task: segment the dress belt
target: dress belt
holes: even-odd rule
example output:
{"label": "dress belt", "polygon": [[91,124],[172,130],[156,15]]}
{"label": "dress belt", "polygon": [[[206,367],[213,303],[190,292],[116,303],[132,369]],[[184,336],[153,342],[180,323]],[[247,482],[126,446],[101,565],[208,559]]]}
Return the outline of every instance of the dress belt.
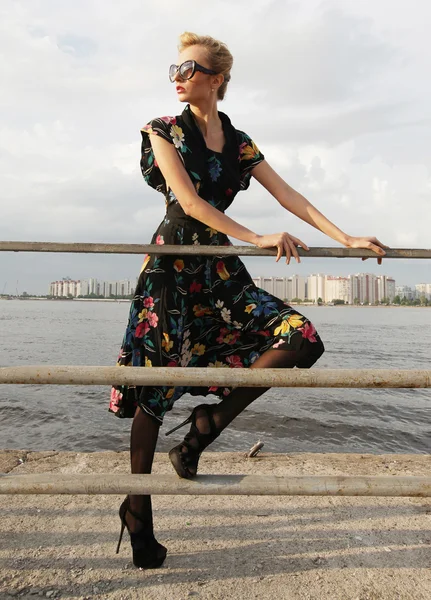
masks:
{"label": "dress belt", "polygon": [[166,206],[166,216],[167,216],[172,219],[190,220],[194,218],[187,215],[186,215],[179,202],[172,202]]}
{"label": "dress belt", "polygon": [[196,226],[203,226],[204,224],[200,221],[191,216],[187,215],[186,214],[178,201],[171,203],[167,205],[166,212],[166,216],[171,219],[176,219],[196,224]]}

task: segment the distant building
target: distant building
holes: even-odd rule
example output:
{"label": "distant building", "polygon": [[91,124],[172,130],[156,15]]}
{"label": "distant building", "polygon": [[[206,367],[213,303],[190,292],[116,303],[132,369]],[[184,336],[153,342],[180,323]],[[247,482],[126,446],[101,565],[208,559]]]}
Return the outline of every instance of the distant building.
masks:
{"label": "distant building", "polygon": [[117,282],[115,281],[103,281],[101,287],[102,291],[101,294],[106,298],[117,295]]}
{"label": "distant building", "polygon": [[77,296],[88,296],[89,294],[89,284],[88,280],[79,280],[77,286]]}
{"label": "distant building", "polygon": [[80,282],[73,280],[69,278],[63,278],[62,280],[51,282],[49,288],[49,295],[59,297],[68,297],[70,296],[75,297],[77,294],[77,286]]}
{"label": "distant building", "polygon": [[431,300],[431,283],[419,283],[421,284],[416,284],[415,289],[417,299],[418,298],[424,297],[428,300]]}
{"label": "distant building", "polygon": [[48,295],[56,297],[84,297],[93,295],[108,298],[114,296],[130,296],[134,294],[136,288],[137,280],[133,281],[129,280],[111,281],[102,281],[92,278],[81,280],[72,280],[68,277],[61,280],[50,282]]}
{"label": "distant building", "polygon": [[325,276],[325,294],[322,298],[327,302],[331,302],[334,300],[343,300],[347,304],[349,303],[351,296],[350,292],[351,282],[350,277]]}
{"label": "distant building", "polygon": [[378,302],[382,302],[384,299],[388,299],[390,303],[393,301],[396,294],[395,293],[396,286],[395,285],[395,280],[391,277],[385,275],[377,276],[377,298]]}
{"label": "distant building", "polygon": [[115,282],[117,283],[116,288],[116,295],[121,296],[128,296],[134,294],[135,289],[137,285],[130,280],[126,279],[127,280],[122,280]]}
{"label": "distant building", "polygon": [[262,277],[253,277],[252,280],[255,286],[259,288],[262,288]]}
{"label": "distant building", "polygon": [[288,292],[287,296],[289,300],[296,298],[302,300],[306,300],[306,279],[304,276],[294,275],[289,277],[287,282],[288,288],[287,290]]}
{"label": "distant building", "polygon": [[307,295],[308,299],[312,301],[316,303],[320,297],[322,301],[326,301],[326,294],[325,283],[326,275],[320,274],[310,274],[307,279]]}
{"label": "distant building", "polygon": [[371,304],[375,303],[377,296],[377,282],[376,275],[369,273],[360,273],[350,276],[352,283],[352,303],[354,303],[357,298],[361,304]]}
{"label": "distant building", "polygon": [[279,298],[283,300],[287,298],[288,298],[287,287],[287,278],[283,277],[274,277],[273,283],[274,295]]}
{"label": "distant building", "polygon": [[274,278],[272,277],[262,277],[262,288],[266,291],[272,294],[274,294],[274,284],[273,282]]}
{"label": "distant building", "polygon": [[407,286],[396,286],[395,291],[395,295],[399,296],[401,300],[402,299],[404,298],[407,300],[411,300],[415,299],[416,295],[416,292],[411,287]]}
{"label": "distant building", "polygon": [[100,284],[97,279],[91,277],[88,281],[88,295],[94,294],[97,295],[101,295],[101,288]]}
{"label": "distant building", "polygon": [[294,275],[290,277],[266,277],[261,276],[253,278],[253,281],[256,286],[283,300],[287,299],[291,300],[294,298],[298,298],[302,300],[306,299],[306,278],[298,275]]}

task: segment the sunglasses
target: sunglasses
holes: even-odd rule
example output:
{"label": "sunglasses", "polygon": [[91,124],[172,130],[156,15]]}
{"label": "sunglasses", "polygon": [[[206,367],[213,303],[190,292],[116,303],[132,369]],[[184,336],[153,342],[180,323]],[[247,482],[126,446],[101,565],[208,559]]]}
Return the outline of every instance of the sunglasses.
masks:
{"label": "sunglasses", "polygon": [[170,65],[169,70],[169,78],[171,82],[175,81],[176,74],[179,73],[180,77],[185,80],[188,80],[192,78],[196,71],[199,71],[206,74],[217,74],[217,72],[213,70],[204,67],[193,60],[187,60],[179,66],[174,64]]}

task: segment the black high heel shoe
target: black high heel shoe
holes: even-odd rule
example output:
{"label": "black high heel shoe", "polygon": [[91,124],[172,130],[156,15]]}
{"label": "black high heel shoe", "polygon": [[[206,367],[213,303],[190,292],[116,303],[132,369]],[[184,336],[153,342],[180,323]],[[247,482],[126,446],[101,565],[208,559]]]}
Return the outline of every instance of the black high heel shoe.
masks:
{"label": "black high heel shoe", "polygon": [[[116,552],[118,555],[123,534],[125,527],[128,531],[130,536],[133,555],[133,563],[136,567],[145,568],[159,568],[163,563],[167,554],[167,549],[154,538],[152,517],[148,520],[143,520],[145,519],[130,509],[130,500],[128,495],[121,505],[119,511],[119,515],[122,523]],[[136,533],[130,531],[126,521],[126,513],[128,512],[136,519],[143,523],[144,527]]]}
{"label": "black high heel shoe", "polygon": [[[203,450],[219,436],[221,432],[217,428],[213,416],[213,409],[217,404],[202,404],[195,407],[189,417],[183,422],[166,433],[168,435],[188,423],[192,423],[190,430],[181,443],[173,448],[169,452],[169,458],[177,474],[182,478],[192,479],[196,476],[199,459]],[[207,417],[210,429],[210,433],[201,433],[196,425],[197,414],[199,410],[204,410]],[[191,444],[192,439],[196,444]]]}

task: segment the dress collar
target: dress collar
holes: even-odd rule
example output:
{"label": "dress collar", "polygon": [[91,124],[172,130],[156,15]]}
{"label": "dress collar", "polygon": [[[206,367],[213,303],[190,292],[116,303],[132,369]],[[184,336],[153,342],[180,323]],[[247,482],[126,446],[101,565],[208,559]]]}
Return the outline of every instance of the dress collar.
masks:
{"label": "dress collar", "polygon": [[[219,118],[221,119],[225,140],[225,144],[221,153],[215,153],[218,154],[228,155],[232,158],[237,159],[239,152],[236,131],[231,122],[229,117],[225,113],[218,111]],[[203,134],[198,125],[194,114],[191,109],[190,104],[187,104],[181,115],[184,122],[193,134],[193,136],[203,151],[208,151]]]}

